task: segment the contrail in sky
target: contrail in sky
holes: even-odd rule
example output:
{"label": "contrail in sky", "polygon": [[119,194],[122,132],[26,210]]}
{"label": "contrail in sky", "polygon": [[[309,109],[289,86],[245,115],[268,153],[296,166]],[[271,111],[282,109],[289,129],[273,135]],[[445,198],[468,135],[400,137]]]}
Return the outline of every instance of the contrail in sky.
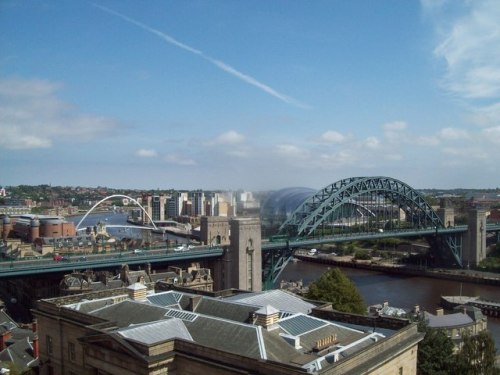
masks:
{"label": "contrail in sky", "polygon": [[293,105],[300,108],[308,109],[310,106],[277,91],[271,87],[246,74],[239,71],[233,67],[219,60],[213,58],[205,54],[200,50],[194,48],[179,41],[165,33],[150,27],[142,23],[120,13],[106,7],[96,4],[92,4],[96,7],[108,13],[120,18],[145,30],[159,37],[170,44],[196,55],[208,61],[220,69],[229,74],[249,84],[254,86],[286,103]]}

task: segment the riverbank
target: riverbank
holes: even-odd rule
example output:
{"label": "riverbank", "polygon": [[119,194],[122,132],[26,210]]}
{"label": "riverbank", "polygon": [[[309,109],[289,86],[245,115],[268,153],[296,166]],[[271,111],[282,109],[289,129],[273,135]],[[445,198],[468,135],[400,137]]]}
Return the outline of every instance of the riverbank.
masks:
{"label": "riverbank", "polygon": [[352,259],[352,257],[339,257],[327,255],[317,255],[295,254],[295,258],[305,261],[336,266],[376,271],[392,274],[400,275],[428,277],[432,278],[466,282],[487,285],[500,286],[500,274],[477,271],[478,270],[450,269],[433,269],[394,264],[378,264],[371,261],[357,261]]}

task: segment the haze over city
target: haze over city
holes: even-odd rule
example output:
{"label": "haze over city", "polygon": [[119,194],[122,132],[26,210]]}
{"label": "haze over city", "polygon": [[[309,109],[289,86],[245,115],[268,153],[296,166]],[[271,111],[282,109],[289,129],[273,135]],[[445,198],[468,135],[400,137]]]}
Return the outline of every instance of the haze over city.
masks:
{"label": "haze over city", "polygon": [[39,184],[95,186],[148,189],[159,188],[196,189],[277,189],[289,186],[321,187],[350,176],[392,176],[416,188],[494,188],[499,186],[500,142],[500,5],[499,1],[431,1],[306,1],[240,2],[171,1],[167,2],[111,1],[81,2],[4,0],[0,4],[0,185]]}

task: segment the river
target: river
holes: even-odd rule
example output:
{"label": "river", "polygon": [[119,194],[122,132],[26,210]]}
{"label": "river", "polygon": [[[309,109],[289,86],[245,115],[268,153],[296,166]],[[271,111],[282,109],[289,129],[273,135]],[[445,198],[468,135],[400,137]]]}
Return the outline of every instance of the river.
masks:
{"label": "river", "polygon": [[[455,295],[480,296],[486,299],[500,300],[500,287],[496,286],[460,282],[430,278],[387,274],[379,272],[348,268],[342,268],[343,272],[353,281],[363,297],[366,305],[380,304],[386,301],[392,306],[411,310],[415,305],[419,305],[421,310],[425,310],[432,313],[439,307],[440,297],[446,295]],[[296,281],[302,279],[305,285],[319,278],[322,273],[328,269],[327,265],[299,261],[295,263],[290,262],[281,274],[279,279]],[[108,212],[89,215],[80,227],[92,226],[103,220],[106,224],[127,225],[127,214]],[[500,318],[488,317],[488,329],[494,338],[497,352],[500,348]],[[107,232],[118,237],[129,236],[139,237],[143,234],[141,229],[128,229],[124,232],[118,228],[109,228]],[[185,243],[186,239],[168,234],[169,238]],[[83,216],[75,216],[67,218],[77,224]]]}
{"label": "river", "polygon": [[[131,238],[142,238],[151,235],[151,240],[156,241],[160,241],[171,240],[180,243],[185,243],[189,241],[188,239],[168,233],[160,234],[151,233],[151,231],[138,228],[134,228],[133,224],[127,223],[127,214],[113,211],[105,212],[92,213],[85,218],[85,220],[81,223],[80,228],[94,227],[98,222],[102,222],[109,226],[116,225],[122,225],[127,227],[108,227],[107,231],[110,235],[118,238],[122,238],[126,237]],[[76,226],[85,215],[68,216],[66,220],[74,222]]]}
{"label": "river", "polygon": [[[342,268],[343,272],[353,281],[367,305],[380,304],[387,301],[390,306],[411,309],[417,304],[421,309],[434,314],[439,305],[441,296],[450,295],[459,295],[462,291],[462,295],[473,296],[480,296],[486,299],[500,300],[500,287],[496,286],[460,282],[423,277],[395,275],[372,271],[349,268]],[[319,278],[322,273],[328,269],[326,265],[301,261],[294,263],[290,262],[280,276],[280,280],[291,280],[296,281],[302,279],[304,284],[307,285]],[[495,341],[497,353],[500,349],[500,318],[488,317],[488,329]]]}

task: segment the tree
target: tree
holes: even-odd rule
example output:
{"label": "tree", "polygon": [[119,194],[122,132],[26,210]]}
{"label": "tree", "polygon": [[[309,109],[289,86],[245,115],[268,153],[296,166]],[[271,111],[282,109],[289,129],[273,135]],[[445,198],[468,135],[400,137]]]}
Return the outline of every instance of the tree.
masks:
{"label": "tree", "polygon": [[475,375],[489,375],[500,374],[500,369],[495,368],[495,344],[493,339],[489,333],[485,331],[481,331],[478,335],[471,335],[466,332],[463,336],[463,343],[461,349],[456,357],[456,368],[455,373]]}
{"label": "tree", "polygon": [[366,313],[366,306],[361,295],[352,281],[338,268],[334,268],[323,273],[319,279],[309,285],[308,293],[306,294],[306,298],[320,301],[331,302],[333,308],[339,311],[351,313],[362,314]]}
{"label": "tree", "polygon": [[432,329],[423,320],[419,322],[418,329],[425,334],[424,339],[418,344],[417,369],[417,373],[420,375],[445,375],[453,373],[454,360],[453,359],[454,345],[451,339],[447,335],[445,331],[438,329]]}

